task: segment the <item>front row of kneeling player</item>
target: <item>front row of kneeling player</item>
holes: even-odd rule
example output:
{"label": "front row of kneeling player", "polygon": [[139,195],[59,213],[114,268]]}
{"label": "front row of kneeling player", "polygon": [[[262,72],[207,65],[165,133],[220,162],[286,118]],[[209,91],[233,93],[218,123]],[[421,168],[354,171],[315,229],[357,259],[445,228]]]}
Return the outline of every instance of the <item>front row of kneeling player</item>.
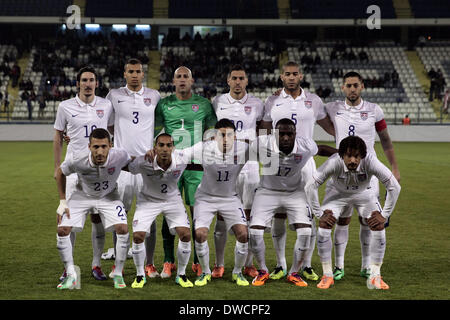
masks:
{"label": "front row of kneeling player", "polygon": [[[338,154],[333,154],[314,174],[302,189],[302,168],[313,155],[330,155],[338,150],[327,146],[317,146],[313,140],[296,136],[295,123],[288,119],[277,121],[274,134],[260,136],[251,144],[241,141],[236,141],[234,124],[229,119],[221,119],[215,126],[216,132],[214,140],[198,143],[188,149],[176,150],[171,135],[162,134],[157,137],[154,148],[145,155],[135,158],[130,157],[125,150],[112,148],[109,133],[103,129],[95,129],[89,139],[89,152],[64,160],[57,174],[57,182],[60,199],[58,211],[57,247],[68,276],[58,285],[58,289],[73,289],[78,281],[74,266],[70,233],[82,230],[87,215],[94,207],[99,212],[106,231],[116,230],[117,236],[115,267],[113,276],[115,288],[126,288],[122,273],[128,250],[129,237],[126,214],[117,192],[116,181],[121,170],[142,175],[144,184],[141,192],[138,196],[133,221],[133,236],[132,251],[137,274],[131,288],[142,288],[146,282],[145,269],[145,249],[144,240],[153,222],[160,213],[164,215],[173,234],[178,233],[179,239],[177,254],[178,264],[176,283],[183,287],[191,287],[195,285],[186,277],[185,270],[191,255],[190,223],[177,184],[188,163],[195,159],[202,161],[204,175],[196,194],[194,223],[195,227],[195,247],[203,272],[194,282],[196,286],[204,286],[212,279],[209,264],[209,248],[207,240],[210,225],[217,212],[223,217],[228,231],[236,236],[235,263],[231,279],[240,286],[250,285],[241,272],[250,249],[259,265],[258,275],[252,281],[253,286],[262,286],[269,278],[265,257],[264,233],[278,208],[285,208],[289,224],[297,233],[293,256],[293,262],[287,279],[298,286],[304,287],[308,284],[297,274],[310,242],[312,223],[311,207],[315,216],[319,218],[318,239],[318,251],[323,268],[323,276],[317,287],[325,289],[334,284],[331,260],[331,229],[345,207],[353,205],[371,229],[372,237],[370,244],[371,273],[366,285],[371,289],[389,289],[388,285],[381,279],[380,270],[386,246],[385,221],[392,212],[400,191],[400,186],[389,170],[373,156],[366,154],[366,146],[363,140],[355,136],[349,136],[340,143]],[[257,159],[262,165],[261,181],[254,198],[251,220],[247,222],[241,201],[236,192],[236,181],[240,171],[248,159]],[[370,188],[369,181],[374,174],[386,186],[387,198],[383,210]],[[65,177],[72,173],[78,174],[78,189],[65,201]],[[318,203],[317,188],[330,178],[322,206]]]}

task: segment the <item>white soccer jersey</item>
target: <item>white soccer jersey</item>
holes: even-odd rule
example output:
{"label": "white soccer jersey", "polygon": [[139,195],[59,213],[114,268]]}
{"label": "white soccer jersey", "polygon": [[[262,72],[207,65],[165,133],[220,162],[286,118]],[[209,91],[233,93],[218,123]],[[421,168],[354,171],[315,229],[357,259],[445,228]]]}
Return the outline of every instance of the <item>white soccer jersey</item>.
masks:
{"label": "white soccer jersey", "polygon": [[184,149],[177,149],[172,152],[172,162],[170,166],[167,170],[163,170],[157,163],[157,158],[156,156],[151,164],[141,156],[137,157],[128,166],[130,173],[135,174],[141,174],[143,179],[143,186],[141,191],[137,196],[138,203],[142,201],[165,202],[163,201],[176,200],[181,196],[177,184],[188,163],[190,162],[194,155],[193,152],[198,143],[192,147]]}
{"label": "white soccer jersey", "polygon": [[114,146],[125,149],[132,156],[137,156],[145,154],[153,145],[155,117],[154,112],[156,106],[160,99],[160,95],[158,91],[144,87],[138,92],[131,91],[126,87],[122,87],[118,89],[112,89],[108,94],[106,98],[110,100],[112,104],[114,112],[109,119],[108,126],[114,125]]}
{"label": "white soccer jersey", "polygon": [[65,160],[61,165],[61,169],[64,175],[67,176],[73,173],[77,173],[78,177],[78,188],[82,190],[88,197],[99,199],[104,197],[112,192],[116,189],[117,181],[122,168],[128,164],[131,158],[124,149],[111,148],[108,155],[107,160],[104,165],[95,165],[92,160],[91,152],[87,151],[77,154],[72,157]]}
{"label": "white soccer jersey", "polygon": [[363,139],[366,144],[368,153],[375,153],[374,147],[376,136],[376,129],[375,124],[384,119],[384,114],[381,108],[377,104],[361,100],[361,103],[357,106],[353,107],[346,104],[345,101],[337,101],[331,102],[325,105],[325,109],[334,125],[336,133],[336,148],[338,148],[341,141],[348,136],[355,135]]}
{"label": "white soccer jersey", "polygon": [[323,164],[317,170],[313,175],[313,179],[308,182],[305,188],[307,195],[316,217],[321,215],[319,201],[316,192],[312,192],[318,189],[330,176],[332,180],[331,184],[341,195],[350,194],[357,194],[370,189],[370,181],[372,176],[376,176],[385,186],[388,194],[386,200],[382,213],[383,217],[388,217],[392,212],[400,192],[400,186],[390,170],[376,158],[375,154],[368,153],[364,159],[362,159],[358,167],[355,171],[348,170],[342,158],[337,153],[332,156]]}
{"label": "white soccer jersey", "polygon": [[110,101],[97,96],[94,99],[89,105],[80,100],[78,96],[61,102],[58,107],[54,127],[57,131],[66,131],[66,133],[70,138],[70,142],[67,147],[66,158],[77,153],[88,149],[89,136],[94,129],[99,128],[107,129],[108,123],[108,119],[112,113],[112,107]]}
{"label": "white soccer jersey", "polygon": [[240,141],[235,141],[233,148],[227,153],[223,153],[220,151],[216,141],[203,142],[202,162],[203,170],[203,177],[197,191],[208,195],[222,197],[229,197],[237,194],[236,187],[237,178],[246,161],[246,155],[249,147],[247,143]]}
{"label": "white soccer jersey", "polygon": [[[304,138],[300,136],[296,136],[295,144],[293,150],[290,154],[286,155],[281,152],[278,147],[275,135],[267,135],[259,136],[257,140],[251,145],[251,154],[257,154],[260,161],[263,165],[260,186],[266,189],[280,191],[294,191],[301,188],[302,178],[302,169],[311,157],[317,154],[318,148],[316,144],[312,139]],[[275,168],[276,174],[266,174],[268,170],[273,171],[274,160],[279,168]]]}
{"label": "white soccer jersey", "polygon": [[279,96],[273,95],[267,98],[264,107],[264,115],[263,120],[267,122],[272,122],[272,127],[275,128],[277,122],[282,119],[285,118],[291,119],[295,124],[297,129],[297,136],[313,139],[314,126],[317,120],[325,119],[326,115],[325,109],[322,100],[315,94],[308,92],[303,89],[301,95],[295,98],[288,94],[283,89]]}

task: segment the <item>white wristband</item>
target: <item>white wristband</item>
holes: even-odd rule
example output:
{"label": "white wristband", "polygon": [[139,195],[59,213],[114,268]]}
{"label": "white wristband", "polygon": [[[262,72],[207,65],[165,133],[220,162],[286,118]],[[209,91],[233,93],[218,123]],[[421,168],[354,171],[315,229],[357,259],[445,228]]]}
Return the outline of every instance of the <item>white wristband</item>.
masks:
{"label": "white wristband", "polygon": [[65,209],[68,209],[67,203],[65,199],[61,199],[60,202],[60,203],[56,211],[57,214],[62,216],[65,212]]}

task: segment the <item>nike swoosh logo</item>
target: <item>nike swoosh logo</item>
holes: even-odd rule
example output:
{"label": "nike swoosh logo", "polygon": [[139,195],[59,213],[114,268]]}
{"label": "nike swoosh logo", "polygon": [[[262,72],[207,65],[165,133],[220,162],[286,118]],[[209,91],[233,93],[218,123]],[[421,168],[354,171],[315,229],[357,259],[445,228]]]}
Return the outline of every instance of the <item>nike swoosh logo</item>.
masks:
{"label": "nike swoosh logo", "polygon": [[220,108],[220,110],[225,110],[229,108],[227,108]]}
{"label": "nike swoosh logo", "polygon": [[77,115],[72,115],[70,116],[75,117],[79,115],[80,114],[75,114]]}
{"label": "nike swoosh logo", "polygon": [[126,102],[124,100],[120,101],[122,100],[118,100],[118,103]]}
{"label": "nike swoosh logo", "polygon": [[175,108],[177,106],[172,106],[174,107],[168,107],[168,110],[171,110]]}
{"label": "nike swoosh logo", "polygon": [[276,104],[276,106],[279,106],[283,104],[283,103],[279,104]]}
{"label": "nike swoosh logo", "polygon": [[338,115],[342,115],[344,113],[340,112],[335,113]]}

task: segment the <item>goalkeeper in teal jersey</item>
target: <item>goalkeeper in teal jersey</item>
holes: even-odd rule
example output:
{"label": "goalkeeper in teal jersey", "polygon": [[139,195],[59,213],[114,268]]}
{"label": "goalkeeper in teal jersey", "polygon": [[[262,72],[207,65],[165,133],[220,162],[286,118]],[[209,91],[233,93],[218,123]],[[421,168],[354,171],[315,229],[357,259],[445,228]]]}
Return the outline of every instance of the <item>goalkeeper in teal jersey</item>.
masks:
{"label": "goalkeeper in teal jersey", "polygon": [[[155,111],[155,130],[158,131],[163,128],[165,132],[169,134],[173,137],[176,148],[181,149],[188,147],[202,140],[204,131],[210,128],[214,128],[217,118],[211,103],[208,99],[192,93],[191,88],[194,82],[191,71],[187,68],[182,66],[175,70],[173,82],[175,86],[175,94],[169,96],[159,101]],[[179,188],[181,193],[184,193],[185,202],[190,208],[192,218],[193,216],[194,197],[198,186],[202,179],[203,173],[203,169],[199,163],[192,163],[187,167],[179,181]],[[167,278],[171,276],[171,272],[175,270],[174,243],[174,236],[170,234],[168,226],[164,218],[163,220],[162,230],[164,253],[164,263],[163,270],[161,274],[161,278]],[[191,266],[194,272],[199,276],[202,272],[194,247],[194,264]],[[193,226],[193,238],[195,228]]]}

